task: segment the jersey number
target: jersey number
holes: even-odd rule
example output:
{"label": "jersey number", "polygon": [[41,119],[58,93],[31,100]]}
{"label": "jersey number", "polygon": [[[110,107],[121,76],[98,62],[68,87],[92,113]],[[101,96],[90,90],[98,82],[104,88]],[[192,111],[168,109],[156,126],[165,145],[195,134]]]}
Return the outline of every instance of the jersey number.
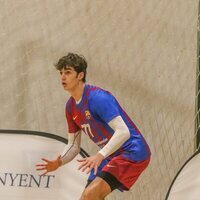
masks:
{"label": "jersey number", "polygon": [[93,138],[94,136],[92,133],[91,128],[89,124],[82,124],[81,127],[83,130],[88,136]]}

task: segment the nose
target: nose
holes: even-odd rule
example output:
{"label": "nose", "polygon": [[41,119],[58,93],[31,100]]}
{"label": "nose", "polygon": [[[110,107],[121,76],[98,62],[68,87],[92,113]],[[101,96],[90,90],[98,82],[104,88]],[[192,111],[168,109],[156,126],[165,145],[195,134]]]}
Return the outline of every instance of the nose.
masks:
{"label": "nose", "polygon": [[62,73],[60,74],[61,80],[65,80],[65,76],[64,73]]}

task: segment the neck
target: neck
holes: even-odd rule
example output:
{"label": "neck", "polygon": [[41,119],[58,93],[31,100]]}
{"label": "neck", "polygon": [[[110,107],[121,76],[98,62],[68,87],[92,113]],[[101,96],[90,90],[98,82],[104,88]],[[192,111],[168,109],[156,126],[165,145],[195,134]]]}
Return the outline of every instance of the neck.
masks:
{"label": "neck", "polygon": [[85,83],[81,82],[74,88],[74,89],[69,91],[69,92],[73,98],[77,101],[79,101],[82,97],[84,89]]}

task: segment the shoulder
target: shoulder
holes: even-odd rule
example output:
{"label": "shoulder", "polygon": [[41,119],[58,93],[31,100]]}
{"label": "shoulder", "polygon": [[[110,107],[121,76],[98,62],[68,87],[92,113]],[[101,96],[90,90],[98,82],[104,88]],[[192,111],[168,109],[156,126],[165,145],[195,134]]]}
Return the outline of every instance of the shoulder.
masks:
{"label": "shoulder", "polygon": [[66,103],[65,110],[69,112],[70,111],[71,111],[73,100],[73,98],[71,96]]}
{"label": "shoulder", "polygon": [[95,88],[95,89],[91,91],[88,100],[88,105],[92,113],[99,113],[97,114],[102,115],[102,113],[107,113],[108,110],[115,110],[117,106],[117,102],[115,98],[110,92],[98,87]]}
{"label": "shoulder", "polygon": [[73,100],[73,98],[71,96],[66,103],[66,107],[70,106],[72,104]]}
{"label": "shoulder", "polygon": [[103,89],[102,88],[90,85],[89,86],[89,101],[92,102],[102,102],[107,101],[113,99],[114,99],[114,97],[110,92]]}
{"label": "shoulder", "polygon": [[103,121],[107,123],[115,117],[119,115],[120,114],[119,109],[119,105],[118,107],[117,101],[113,95],[109,92],[105,90],[100,88],[96,88],[90,93],[89,98],[89,108],[92,114],[97,117],[101,118]]}

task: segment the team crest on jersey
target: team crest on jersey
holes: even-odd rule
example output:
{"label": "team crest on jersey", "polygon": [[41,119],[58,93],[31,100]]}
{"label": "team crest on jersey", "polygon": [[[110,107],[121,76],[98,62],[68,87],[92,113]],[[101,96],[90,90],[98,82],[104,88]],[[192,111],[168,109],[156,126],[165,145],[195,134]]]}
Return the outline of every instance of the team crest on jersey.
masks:
{"label": "team crest on jersey", "polygon": [[91,115],[89,111],[87,109],[85,112],[85,115],[87,119],[91,119]]}

